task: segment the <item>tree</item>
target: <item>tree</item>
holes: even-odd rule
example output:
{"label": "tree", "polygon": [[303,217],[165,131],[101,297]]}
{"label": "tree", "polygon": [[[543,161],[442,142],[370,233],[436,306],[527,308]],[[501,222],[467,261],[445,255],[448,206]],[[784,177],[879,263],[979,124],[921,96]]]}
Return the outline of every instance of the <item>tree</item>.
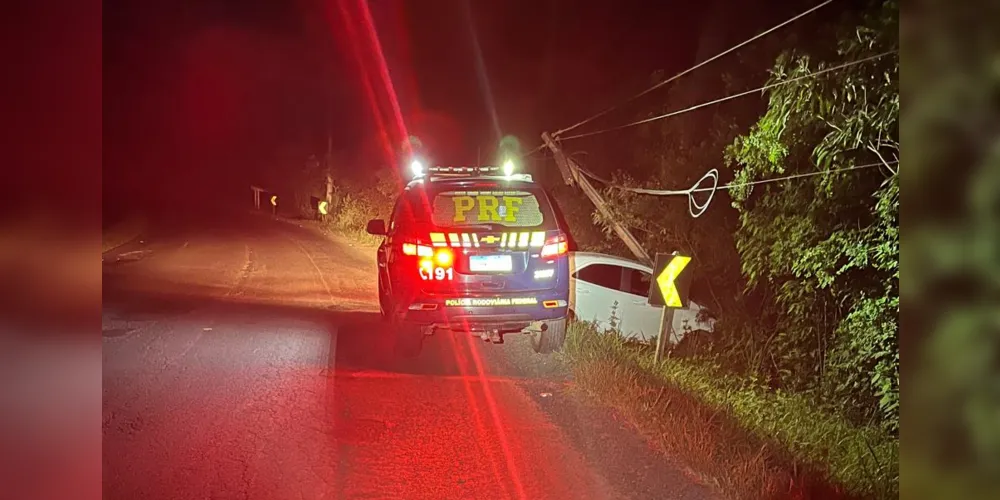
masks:
{"label": "tree", "polygon": [[[869,416],[874,408],[880,409],[892,428],[898,425],[899,361],[898,332],[899,293],[898,166],[899,58],[893,53],[871,62],[792,82],[770,89],[768,110],[746,135],[737,138],[726,150],[727,160],[735,164],[734,183],[746,184],[786,175],[824,173],[785,181],[730,189],[734,207],[740,214],[735,236],[743,272],[750,286],[771,288],[779,313],[771,348],[781,382],[802,389],[817,387],[858,409],[855,416]],[[898,49],[898,4],[888,1],[864,16],[861,26],[842,34],[835,59],[818,63],[809,55],[792,49],[779,57],[772,71],[772,82],[784,81],[837,65]],[[878,163],[880,168],[845,170],[866,163]]]}

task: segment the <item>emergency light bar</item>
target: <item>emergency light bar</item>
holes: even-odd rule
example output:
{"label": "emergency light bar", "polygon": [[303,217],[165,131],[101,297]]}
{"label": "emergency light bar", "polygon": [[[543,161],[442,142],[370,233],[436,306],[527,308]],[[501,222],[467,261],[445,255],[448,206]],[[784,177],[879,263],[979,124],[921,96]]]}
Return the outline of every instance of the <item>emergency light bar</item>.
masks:
{"label": "emergency light bar", "polygon": [[529,182],[533,182],[533,177],[529,174],[508,173],[512,170],[511,165],[505,165],[505,169],[497,166],[461,167],[435,166],[426,168],[426,172],[422,175],[414,176],[417,178],[427,176],[431,182],[437,179],[464,177],[478,177],[476,176],[499,178]]}
{"label": "emergency light bar", "polygon": [[486,175],[492,173],[499,173],[501,168],[494,166],[466,167],[452,167],[438,166],[436,167],[430,167],[426,170],[429,174],[474,175]]}

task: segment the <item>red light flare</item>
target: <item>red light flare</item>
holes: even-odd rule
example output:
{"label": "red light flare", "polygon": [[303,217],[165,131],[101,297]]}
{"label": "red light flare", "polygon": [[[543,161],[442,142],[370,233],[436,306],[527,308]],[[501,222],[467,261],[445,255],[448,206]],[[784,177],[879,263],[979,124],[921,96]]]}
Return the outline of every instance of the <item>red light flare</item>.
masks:
{"label": "red light flare", "polygon": [[505,431],[504,422],[501,418],[491,384],[487,379],[481,358],[478,351],[472,344],[473,340],[472,336],[466,334],[465,339],[469,345],[471,354],[475,365],[476,374],[480,380],[490,413],[499,438],[508,470],[515,487],[518,500],[527,498],[520,472],[517,468],[507,435]]}
{"label": "red light flare", "polygon": [[[340,11],[348,41],[358,65],[368,101],[378,127],[384,153],[390,165],[398,167],[400,163],[396,155],[396,144],[402,144],[404,154],[408,157],[412,155],[412,150],[408,141],[409,134],[403,118],[397,95],[387,66],[382,48],[367,2],[360,0],[338,0],[337,4]],[[382,102],[388,102],[392,116],[388,125],[382,118]],[[382,85],[381,93],[376,90],[377,85],[372,82],[377,78]],[[355,23],[363,26],[362,33],[355,29]],[[370,69],[373,64],[375,69]]]}
{"label": "red light flare", "polygon": [[397,80],[396,84],[402,84],[405,98],[410,105],[408,115],[411,130],[416,128],[418,136],[424,132],[419,123],[414,123],[415,118],[422,115],[423,111],[417,84],[411,63],[413,59],[409,41],[409,33],[406,27],[405,8],[391,9],[392,16],[391,25],[394,29],[395,39],[400,42],[396,47],[400,56],[395,59],[405,64],[403,71],[397,71],[397,78],[403,78],[402,82]]}
{"label": "red light flare", "polygon": [[358,0],[359,9],[362,15],[369,39],[374,47],[377,58],[378,67],[386,95],[389,99],[397,127],[397,131],[404,140],[405,153],[409,156],[413,154],[408,140],[409,136],[403,119],[396,92],[389,73],[380,41],[369,10],[367,1],[363,0]]}
{"label": "red light flare", "polygon": [[[448,337],[452,346],[452,350],[455,356],[457,365],[461,373],[460,377],[462,381],[471,412],[474,416],[476,427],[477,436],[480,443],[488,443],[489,439],[483,414],[476,400],[476,395],[469,376],[466,372],[466,368],[465,358],[460,351],[459,347],[454,334],[449,334]],[[484,452],[487,456],[494,479],[497,485],[503,486],[505,483],[502,479],[500,472],[499,466],[492,453],[489,453],[484,447]]]}
{"label": "red light flare", "polygon": [[[471,405],[476,415],[477,423],[480,418],[478,406],[475,404],[470,379],[474,377],[478,378],[490,415],[504,458],[509,476],[515,488],[516,498],[521,499],[527,498],[521,474],[517,468],[504,425],[505,419],[501,418],[497,403],[491,387],[491,382],[485,372],[482,360],[477,349],[473,344],[473,336],[468,334],[462,335],[466,340],[467,346],[473,360],[475,374],[467,374],[465,359],[457,354],[461,351],[454,338],[456,334],[451,334],[450,337],[456,357],[457,364],[462,374],[463,381],[466,385],[466,391]],[[491,458],[495,476],[499,474]],[[464,327],[468,328],[467,322]]]}
{"label": "red light flare", "polygon": [[[386,160],[391,165],[396,165],[395,148],[384,123],[381,109],[365,64],[365,59],[362,53],[359,41],[359,36],[354,27],[353,19],[345,4],[345,0],[338,0],[337,4],[341,14],[344,28],[348,38],[347,42],[350,46],[359,70],[360,76],[370,108],[378,129],[378,133]],[[332,26],[333,20],[332,15],[330,21]]]}
{"label": "red light flare", "polygon": [[[522,478],[515,461],[505,429],[505,419],[501,418],[498,406],[490,384],[496,381],[495,377],[486,376],[482,360],[473,342],[473,335],[451,332],[446,333],[452,348],[471,412],[475,418],[477,435],[480,442],[485,444],[491,441],[473,385],[473,380],[478,380],[489,414],[491,423],[499,442],[508,474],[515,488],[515,499],[527,499]],[[502,480],[499,466],[492,453],[484,449],[490,463],[491,470],[497,485],[503,487],[507,493],[506,482]],[[466,347],[472,358],[474,373],[469,373],[468,362],[464,354],[465,350],[459,347],[456,335],[462,335],[466,340]],[[442,312],[442,320],[446,319]],[[464,326],[468,329],[467,321]],[[448,284],[454,286],[453,282]]]}

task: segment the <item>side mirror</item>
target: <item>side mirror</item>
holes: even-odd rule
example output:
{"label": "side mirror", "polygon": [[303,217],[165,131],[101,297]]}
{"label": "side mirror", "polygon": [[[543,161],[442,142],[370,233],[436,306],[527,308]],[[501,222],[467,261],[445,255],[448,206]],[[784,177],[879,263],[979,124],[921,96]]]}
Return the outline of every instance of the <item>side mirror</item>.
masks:
{"label": "side mirror", "polygon": [[382,236],[386,235],[387,231],[385,221],[381,219],[373,219],[368,222],[366,228],[366,232],[373,235]]}

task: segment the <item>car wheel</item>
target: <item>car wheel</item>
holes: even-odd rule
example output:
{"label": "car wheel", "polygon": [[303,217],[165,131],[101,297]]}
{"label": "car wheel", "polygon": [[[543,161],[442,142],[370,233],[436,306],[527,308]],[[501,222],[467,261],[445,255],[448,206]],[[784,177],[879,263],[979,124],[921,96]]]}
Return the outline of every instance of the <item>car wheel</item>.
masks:
{"label": "car wheel", "polygon": [[567,318],[560,319],[547,323],[547,328],[543,331],[536,331],[531,334],[531,342],[533,350],[537,353],[547,354],[548,353],[561,350],[565,341]]}

